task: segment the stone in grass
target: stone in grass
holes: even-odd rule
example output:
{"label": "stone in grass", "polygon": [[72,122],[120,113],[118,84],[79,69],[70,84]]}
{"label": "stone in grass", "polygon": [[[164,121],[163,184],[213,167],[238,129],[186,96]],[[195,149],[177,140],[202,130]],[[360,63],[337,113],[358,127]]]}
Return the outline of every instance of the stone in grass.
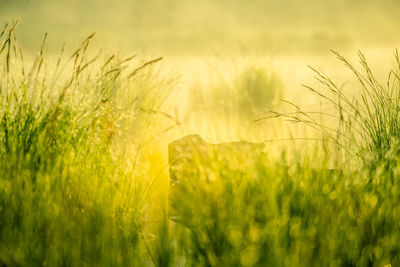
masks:
{"label": "stone in grass", "polygon": [[195,226],[197,220],[203,220],[202,213],[205,217],[211,207],[199,204],[218,202],[222,195],[227,189],[235,187],[239,183],[241,179],[257,179],[257,168],[263,165],[262,159],[266,155],[263,151],[264,147],[264,143],[252,143],[243,141],[217,144],[211,144],[206,142],[198,135],[189,135],[169,144],[168,148],[169,158],[170,189],[169,196],[169,214],[170,218],[186,226],[191,227]]}

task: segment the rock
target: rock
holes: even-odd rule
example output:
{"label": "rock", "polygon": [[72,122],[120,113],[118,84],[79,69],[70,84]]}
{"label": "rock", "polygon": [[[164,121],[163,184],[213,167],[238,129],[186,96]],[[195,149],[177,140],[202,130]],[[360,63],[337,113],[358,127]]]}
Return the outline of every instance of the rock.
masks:
{"label": "rock", "polygon": [[[262,164],[261,160],[265,156],[263,143],[252,143],[243,141],[217,144],[210,144],[206,142],[198,135],[189,135],[169,144],[168,148],[169,158],[170,189],[169,198],[170,205],[169,210],[169,217],[187,226],[195,225],[195,221],[201,211],[198,210],[199,202],[212,199],[218,200],[222,191],[225,190],[228,184],[235,183],[235,180],[243,178],[249,179],[256,178],[257,174],[255,170],[258,164]],[[197,210],[195,215],[194,206]]]}

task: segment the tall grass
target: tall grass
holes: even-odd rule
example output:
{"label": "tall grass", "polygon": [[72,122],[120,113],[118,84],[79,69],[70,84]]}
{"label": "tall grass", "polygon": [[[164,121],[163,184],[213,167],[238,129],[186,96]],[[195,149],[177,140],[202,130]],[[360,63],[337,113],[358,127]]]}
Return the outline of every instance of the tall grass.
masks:
{"label": "tall grass", "polygon": [[358,54],[361,68],[358,68],[349,62],[346,58],[335,52],[336,55],[354,75],[358,82],[361,88],[359,99],[352,99],[346,96],[341,88],[326,75],[314,69],[313,69],[316,74],[316,78],[323,86],[324,90],[316,90],[308,86],[305,86],[311,91],[332,104],[336,110],[336,114],[340,123],[340,127],[335,131],[339,144],[347,147],[364,159],[370,159],[374,161],[378,161],[390,156],[387,152],[398,154],[398,152],[393,150],[396,143],[398,142],[400,125],[399,117],[400,103],[400,86],[399,81],[400,61],[398,52],[396,50],[395,57],[395,66],[389,73],[386,81],[380,83],[376,78],[368,64],[364,55],[360,51]]}
{"label": "tall grass", "polygon": [[[15,33],[17,22],[5,26],[0,35],[0,70],[2,74],[0,81],[0,240],[0,263],[9,266],[88,266],[141,265],[149,261],[142,238],[142,227],[147,215],[143,195],[151,181],[144,179],[146,174],[138,168],[139,145],[152,137],[142,129],[150,128],[155,116],[142,110],[158,109],[163,102],[172,86],[171,80],[160,78],[151,66],[161,59],[134,64],[135,57],[121,58],[117,55],[107,56],[91,52],[89,46],[94,35],[90,35],[70,57],[63,56],[64,48],[55,63],[50,62],[46,55],[46,37],[31,67],[27,68],[23,53],[16,41]],[[130,132],[136,139],[126,136],[126,130]]]}
{"label": "tall grass", "polygon": [[[190,157],[180,166],[175,179],[183,182],[170,197],[174,212],[181,220],[166,215],[167,210],[159,209],[159,221],[152,221],[150,209],[153,201],[149,193],[153,184],[147,172],[148,163],[143,153],[144,144],[160,132],[157,123],[160,108],[174,83],[153,66],[160,58],[138,63],[135,57],[124,58],[95,53],[89,48],[93,35],[89,36],[70,57],[61,56],[53,63],[46,57],[46,40],[29,69],[23,54],[16,41],[14,24],[6,25],[0,33],[0,70],[2,74],[0,83],[0,264],[8,266],[313,266],[395,266],[400,265],[400,225],[398,116],[399,58],[396,52],[396,69],[390,72],[388,82],[382,86],[375,78],[361,53],[362,72],[339,56],[361,84],[360,100],[350,99],[334,82],[321,72],[317,72],[317,78],[325,87],[321,91],[308,87],[311,91],[327,101],[335,108],[336,113],[306,112],[294,105],[296,110],[289,114],[275,112],[272,116],[284,116],[322,131],[324,140],[336,144],[347,160],[357,157],[367,163],[348,168],[345,160],[339,164],[340,170],[333,171],[328,168],[330,153],[317,143],[308,154],[297,154],[288,161],[284,150],[280,162],[272,162],[268,151],[259,154],[250,150],[227,150],[225,154],[214,145],[211,153],[194,164]],[[260,89],[272,79],[252,70],[237,79],[238,88],[257,100],[265,94]],[[315,114],[333,118],[334,123],[324,124],[315,118]]]}
{"label": "tall grass", "polygon": [[[176,252],[177,265],[186,266],[395,266],[400,263],[398,242],[400,226],[398,219],[400,200],[398,194],[399,183],[398,174],[399,162],[398,151],[399,95],[399,56],[395,52],[396,68],[389,73],[387,82],[383,85],[378,82],[368,65],[363,54],[359,53],[361,71],[341,56],[336,54],[354,74],[360,85],[359,98],[352,99],[326,75],[314,69],[318,81],[324,86],[319,90],[306,86],[310,90],[333,107],[334,112],[316,111],[306,112],[295,104],[289,103],[296,111],[289,113],[272,112],[271,117],[284,117],[296,123],[303,123],[322,133],[322,143],[333,143],[338,149],[333,152],[316,143],[314,152],[292,157],[296,160],[287,161],[284,155],[279,163],[270,162],[268,156],[256,157],[257,165],[247,166],[253,160],[249,155],[238,164],[234,160],[239,154],[229,155],[225,158],[218,156],[202,164],[187,164],[180,169],[180,176],[188,181],[181,184],[181,191],[170,197],[174,208],[184,220],[175,225],[178,248]],[[332,157],[343,158],[335,166],[341,170],[329,170],[329,162]],[[202,177],[213,178],[211,183],[201,182]],[[200,148],[199,153],[205,153]]]}

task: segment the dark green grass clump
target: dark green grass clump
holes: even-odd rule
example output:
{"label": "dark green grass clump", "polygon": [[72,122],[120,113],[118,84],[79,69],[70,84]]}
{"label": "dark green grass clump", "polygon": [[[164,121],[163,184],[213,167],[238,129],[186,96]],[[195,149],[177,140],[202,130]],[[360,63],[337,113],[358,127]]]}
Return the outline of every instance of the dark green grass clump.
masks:
{"label": "dark green grass clump", "polygon": [[136,136],[143,137],[142,127],[151,125],[152,116],[142,110],[158,108],[165,94],[156,90],[168,91],[169,83],[157,79],[148,66],[159,60],[153,60],[134,67],[129,66],[134,57],[122,59],[115,55],[101,59],[103,55],[96,54],[91,56],[88,47],[93,35],[86,39],[68,60],[62,54],[54,65],[45,55],[46,40],[29,70],[16,43],[15,32],[16,24],[6,25],[0,35],[0,69],[1,73],[0,88],[0,265],[11,266],[129,266],[143,264],[147,259],[140,256],[144,247],[140,244],[144,214],[143,205],[139,204],[143,190],[139,181],[142,174],[135,167],[138,150],[132,148],[130,152],[122,151],[120,143],[138,145],[126,138],[120,131],[129,131]]}

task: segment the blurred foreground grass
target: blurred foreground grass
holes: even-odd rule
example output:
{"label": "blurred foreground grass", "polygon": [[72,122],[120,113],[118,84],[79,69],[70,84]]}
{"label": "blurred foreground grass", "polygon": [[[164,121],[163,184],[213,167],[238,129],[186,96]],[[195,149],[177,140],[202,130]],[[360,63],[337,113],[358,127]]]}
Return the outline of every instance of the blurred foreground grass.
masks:
{"label": "blurred foreground grass", "polygon": [[[186,163],[179,174],[194,185],[176,195],[170,195],[175,210],[181,217],[180,221],[168,220],[165,198],[157,199],[154,192],[166,188],[156,188],[157,170],[165,170],[165,161],[152,157],[147,151],[158,148],[145,145],[160,138],[160,133],[167,131],[160,119],[170,120],[174,117],[160,111],[177,80],[157,70],[158,58],[148,61],[93,53],[89,48],[92,35],[69,57],[62,55],[55,62],[47,61],[44,44],[32,66],[26,66],[14,34],[15,26],[11,24],[1,32],[0,88],[0,264],[7,266],[379,266],[400,264],[399,121],[399,65],[392,71],[387,84],[377,82],[361,54],[362,69],[356,69],[342,58],[361,84],[361,99],[356,101],[342,94],[341,88],[324,75],[317,76],[326,89],[309,89],[333,106],[333,113],[323,115],[334,119],[330,125],[322,124],[314,117],[316,113],[304,112],[293,103],[294,112],[269,114],[275,117],[283,117],[317,128],[323,138],[314,145],[280,151],[279,161],[273,160],[269,153],[229,152],[223,157],[218,156],[221,151],[214,151],[208,159],[194,164]],[[234,107],[253,105],[254,110],[262,111],[261,97],[271,106],[282,90],[278,77],[255,68],[246,70],[233,84],[245,98],[232,103]],[[251,91],[260,86],[276,92]],[[199,183],[201,174],[212,182]],[[235,109],[227,105],[224,110]],[[338,171],[329,171],[333,166]]]}

